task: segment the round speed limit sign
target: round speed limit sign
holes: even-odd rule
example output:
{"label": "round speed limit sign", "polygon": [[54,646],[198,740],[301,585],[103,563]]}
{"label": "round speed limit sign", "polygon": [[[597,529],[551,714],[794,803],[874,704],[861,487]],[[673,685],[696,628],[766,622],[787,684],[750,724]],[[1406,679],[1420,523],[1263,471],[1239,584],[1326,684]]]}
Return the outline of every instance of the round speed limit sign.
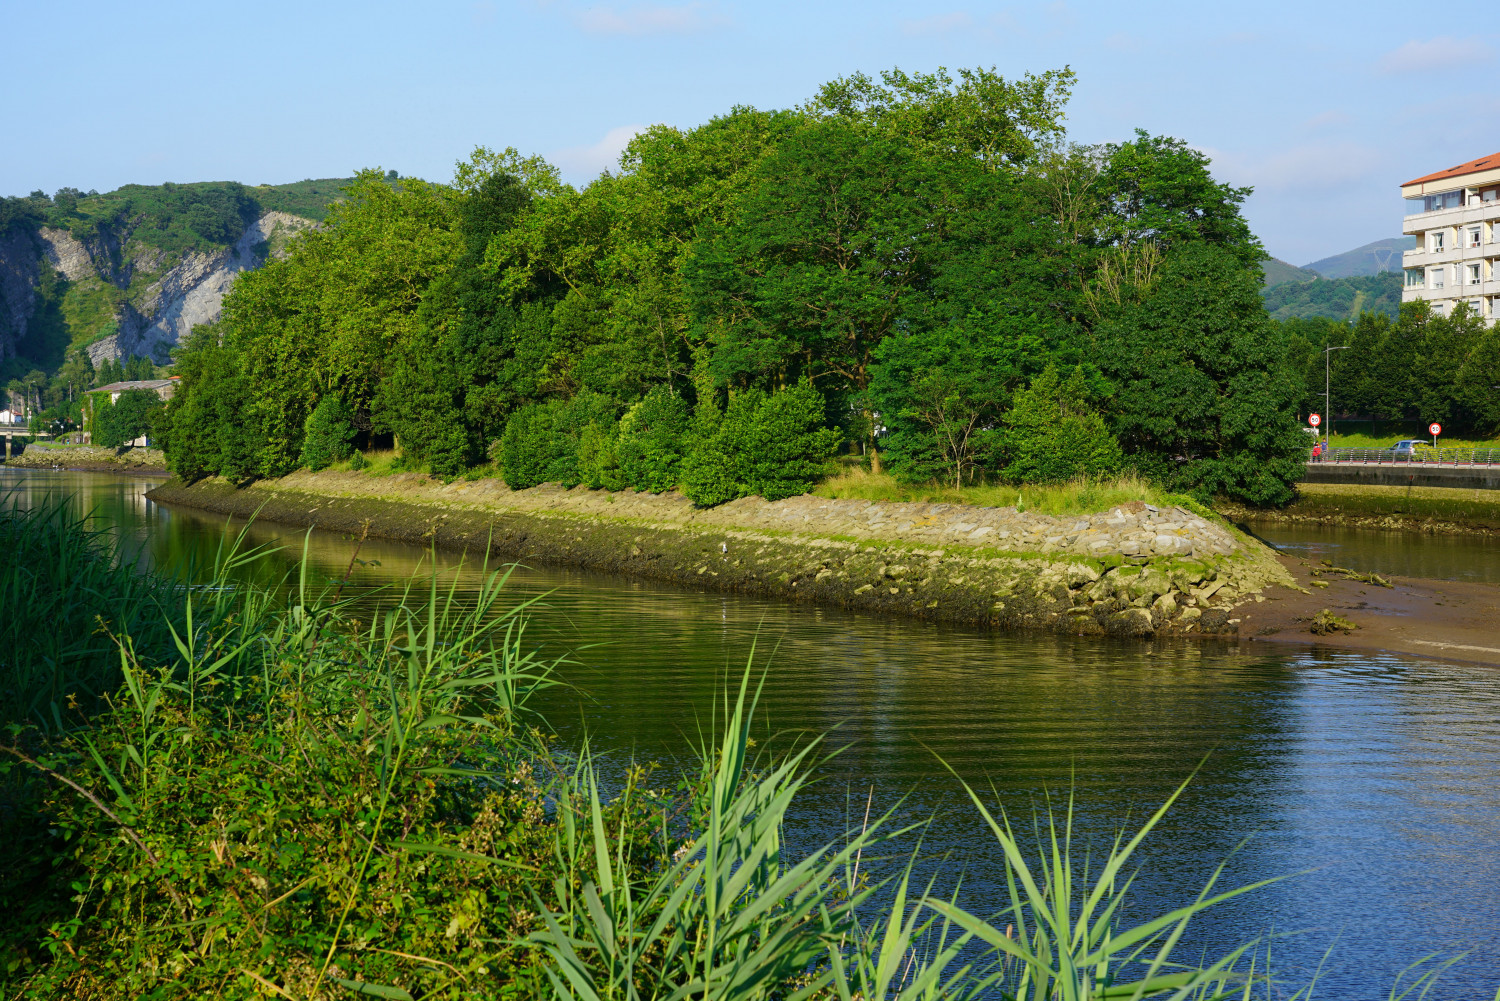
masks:
{"label": "round speed limit sign", "polygon": [[1436,436],[1440,435],[1442,431],[1441,425],[1435,422],[1429,425],[1429,431],[1431,435]]}
{"label": "round speed limit sign", "polygon": [[1308,418],[1308,423],[1315,428],[1321,425],[1321,416],[1316,413],[1311,413]]}

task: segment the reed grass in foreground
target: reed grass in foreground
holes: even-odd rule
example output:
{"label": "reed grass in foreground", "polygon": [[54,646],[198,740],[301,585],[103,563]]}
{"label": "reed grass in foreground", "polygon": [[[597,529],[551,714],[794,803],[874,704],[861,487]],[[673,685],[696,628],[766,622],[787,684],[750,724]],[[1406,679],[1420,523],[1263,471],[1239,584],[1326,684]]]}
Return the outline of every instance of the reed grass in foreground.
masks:
{"label": "reed grass in foreground", "polygon": [[[528,693],[549,682],[550,665],[525,640],[526,604],[507,605],[500,573],[463,601],[435,577],[413,582],[389,609],[365,624],[304,566],[286,596],[234,583],[234,552],[223,554],[213,586],[158,601],[159,631],[109,630],[121,683],[95,715],[64,730],[12,724],[3,749],[5,868],[0,874],[5,994],[35,998],[475,998],[678,999],[1179,998],[1302,998],[1270,977],[1268,942],[1249,942],[1218,957],[1178,956],[1184,930],[1217,904],[1256,887],[1219,889],[1217,872],[1185,907],[1136,924],[1121,919],[1134,853],[1171,801],[1091,867],[1075,855],[1069,810],[1046,822],[1033,859],[1005,817],[972,791],[975,818],[1006,863],[1008,894],[980,912],[928,892],[914,880],[915,858],[888,871],[872,862],[904,834],[882,816],[801,857],[788,853],[783,828],[822,748],[817,740],[778,757],[754,756],[748,735],[758,702],[751,669],[727,698],[716,736],[698,748],[698,767],[672,791],[654,787],[638,767],[607,783],[587,749],[570,762],[549,754],[525,712]],[[1443,966],[1431,959],[1417,968],[1416,998],[1432,986]]]}
{"label": "reed grass in foreground", "polygon": [[1165,491],[1133,473],[1105,479],[1079,479],[1059,484],[995,485],[975,485],[959,489],[939,483],[904,484],[888,473],[873,473],[859,466],[846,466],[814,488],[813,493],[823,497],[897,502],[920,501],[995,507],[1015,507],[1019,510],[1061,517],[1098,513],[1133,500],[1160,506],[1182,506],[1204,516],[1212,517],[1212,513],[1187,496]]}

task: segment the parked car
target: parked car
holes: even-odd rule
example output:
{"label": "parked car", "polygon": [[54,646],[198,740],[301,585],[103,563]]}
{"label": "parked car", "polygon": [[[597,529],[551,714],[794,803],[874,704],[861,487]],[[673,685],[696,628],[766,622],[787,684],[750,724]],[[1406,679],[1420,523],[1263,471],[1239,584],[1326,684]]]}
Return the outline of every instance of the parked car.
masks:
{"label": "parked car", "polygon": [[1426,441],[1418,439],[1401,440],[1388,448],[1392,460],[1411,460],[1419,447],[1424,447],[1428,445]]}

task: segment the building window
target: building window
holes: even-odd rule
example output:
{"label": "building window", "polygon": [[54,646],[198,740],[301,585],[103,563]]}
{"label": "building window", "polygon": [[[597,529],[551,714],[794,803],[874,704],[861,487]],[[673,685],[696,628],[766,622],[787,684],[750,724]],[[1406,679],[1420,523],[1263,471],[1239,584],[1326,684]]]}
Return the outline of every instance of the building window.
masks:
{"label": "building window", "polygon": [[1482,192],[1482,201],[1486,203],[1493,202],[1496,200],[1497,194],[1496,189],[1490,188]]}
{"label": "building window", "polygon": [[1428,270],[1428,280],[1427,287],[1430,289],[1440,289],[1444,288],[1444,268],[1439,267]]}
{"label": "building window", "polygon": [[1467,228],[1468,238],[1467,246],[1473,248],[1481,247],[1482,230],[1481,226],[1476,226],[1478,225]]}
{"label": "building window", "polygon": [[1438,253],[1444,251],[1445,241],[1445,233],[1441,230],[1428,233],[1429,252]]}
{"label": "building window", "polygon": [[1452,191],[1436,195],[1428,195],[1423,198],[1424,210],[1429,212],[1443,209],[1459,207],[1463,206],[1463,191]]}
{"label": "building window", "polygon": [[1467,264],[1467,272],[1468,284],[1473,285],[1477,285],[1481,283],[1482,279],[1481,271],[1482,267],[1480,263]]}
{"label": "building window", "polygon": [[1436,301],[1431,303],[1431,313],[1435,316],[1443,316],[1444,308],[1445,303],[1441,301]]}
{"label": "building window", "polygon": [[1421,287],[1424,282],[1424,275],[1422,269],[1405,269],[1405,283],[1406,287],[1411,288]]}

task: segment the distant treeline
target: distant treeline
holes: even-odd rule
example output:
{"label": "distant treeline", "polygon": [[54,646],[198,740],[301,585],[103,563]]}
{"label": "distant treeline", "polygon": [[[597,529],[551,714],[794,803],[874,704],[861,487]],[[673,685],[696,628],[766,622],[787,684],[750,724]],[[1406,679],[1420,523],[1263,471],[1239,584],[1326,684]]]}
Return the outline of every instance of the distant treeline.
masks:
{"label": "distant treeline", "polygon": [[1334,412],[1386,420],[1439,421],[1449,434],[1490,436],[1500,430],[1500,333],[1463,305],[1451,316],[1434,316],[1424,301],[1402,305],[1398,317],[1366,312],[1350,323],[1320,318],[1287,320],[1283,324],[1291,360],[1301,373],[1306,390],[1301,402],[1303,411],[1322,411],[1325,376],[1324,347],[1348,345],[1348,350],[1331,351],[1327,372]]}
{"label": "distant treeline", "polygon": [[1395,318],[1401,303],[1402,276],[1398,271],[1378,274],[1343,278],[1285,282],[1268,287],[1263,291],[1266,307],[1273,319],[1281,320],[1320,317],[1337,320],[1354,320],[1365,311]]}
{"label": "distant treeline", "polygon": [[1280,328],[1267,318],[1259,293],[1262,250],[1239,212],[1248,190],[1219,183],[1189,143],[1139,132],[1127,142],[1086,148],[1066,143],[1061,121],[1073,74],[1061,70],[1007,81],[990,71],[837,79],[795,110],[736,109],[692,130],[653,126],[630,141],[619,169],[575,191],[546,162],[478,149],[449,187],[362,173],[329,212],[326,228],[297,238],[288,257],[240,277],[217,325],[197,331],[176,357],[184,385],[170,406],[169,457],[181,476],[269,477],[395,439],[407,460],[447,477],[493,462],[514,486],[546,479],[659,489],[681,483],[699,503],[805,489],[837,448],[884,460],[905,480],[1040,479],[1133,468],[1173,487],[1270,503],[1287,499],[1305,446],[1296,409],[1304,391]]}

